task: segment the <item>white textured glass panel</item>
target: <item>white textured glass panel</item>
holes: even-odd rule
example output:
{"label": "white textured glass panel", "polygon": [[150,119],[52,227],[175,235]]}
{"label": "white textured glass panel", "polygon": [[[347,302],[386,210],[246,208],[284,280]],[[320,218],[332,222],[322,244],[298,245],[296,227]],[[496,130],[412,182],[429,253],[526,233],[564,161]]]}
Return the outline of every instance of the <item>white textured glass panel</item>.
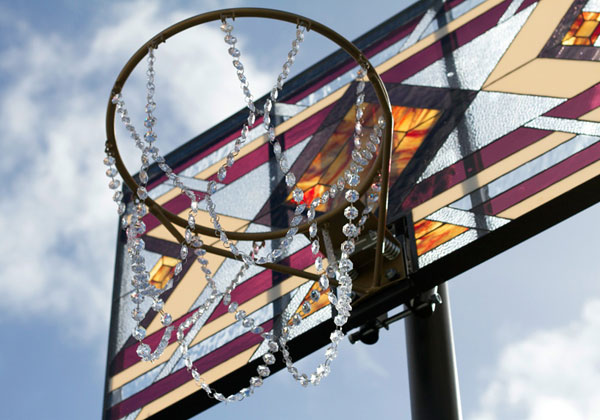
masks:
{"label": "white textured glass panel", "polygon": [[418,258],[419,267],[421,268],[466,245],[474,241],[478,238],[478,232],[474,230],[469,230],[424,254]]}
{"label": "white textured glass panel", "polygon": [[[489,198],[495,197],[514,187],[532,177],[568,158],[578,152],[598,142],[599,138],[592,136],[580,135],[564,143],[495,180],[487,185],[487,194]],[[451,207],[468,210],[482,203],[478,195],[464,197],[450,205]]]}
{"label": "white textured glass panel", "polygon": [[478,150],[521,126],[565,101],[565,99],[494,92],[480,91],[466,111],[463,119],[459,125],[453,130],[419,179],[419,182],[455,163],[463,158],[463,149],[471,153]]}
{"label": "white textured glass panel", "polygon": [[[184,367],[183,361],[181,357],[181,353],[178,348],[169,361],[177,360],[175,364],[173,362],[160,365],[142,375],[130,382],[120,388],[120,399],[124,400],[146,388],[156,381],[161,379],[171,373]],[[249,331],[248,328],[243,327],[240,320],[230,326],[222,330],[192,347],[188,350],[191,360],[195,361],[211,352],[228,343]],[[249,315],[259,324],[261,324],[273,318],[273,305],[269,304]]]}
{"label": "white textured glass panel", "polygon": [[588,121],[583,121],[572,119],[559,118],[553,117],[541,116],[525,125],[528,127],[546,130],[558,131],[596,136],[600,136],[600,123]]}
{"label": "white textured glass panel", "polygon": [[582,10],[584,12],[600,12],[600,0],[589,0],[585,5]]}
{"label": "white textured glass panel", "polygon": [[438,8],[432,8],[428,9],[414,29],[411,34],[407,37],[405,42],[402,46],[402,49],[405,49],[415,44],[420,39],[423,34],[427,29],[435,17],[441,5],[441,3]]}
{"label": "white textured glass panel", "polygon": [[[294,338],[299,335],[313,328],[321,323],[326,321],[332,317],[332,312],[331,305],[324,307],[307,317],[303,319],[301,325],[293,329],[290,334],[290,339]],[[264,340],[251,358],[250,362],[263,356],[268,350],[267,340]],[[276,357],[280,357],[278,354]]]}
{"label": "white textured glass panel", "polygon": [[443,57],[404,81],[403,84],[477,90],[481,88],[489,75],[495,67],[529,16],[535,5],[531,5],[520,13],[495,27]]}
{"label": "white textured glass panel", "polygon": [[[217,213],[248,220],[252,220],[271,196],[273,186],[278,184],[284,175],[278,166],[273,162],[269,161],[261,165],[218,191],[212,196],[215,204]],[[311,139],[311,136],[284,152],[284,153],[291,167],[295,162]],[[275,166],[275,175],[272,174],[272,165]],[[200,204],[206,206],[205,201]]]}
{"label": "white textured glass panel", "polygon": [[135,420],[140,412],[141,412],[141,408],[129,414],[125,417],[124,416],[124,420]]}
{"label": "white textured glass panel", "polygon": [[[192,361],[195,361],[250,331],[248,328],[242,326],[242,321],[237,321],[236,323],[219,332],[197,344],[193,347],[189,349],[188,353]],[[267,304],[267,305],[248,315],[252,317],[256,322],[257,326],[273,318],[273,304]],[[175,368],[175,371],[184,367],[182,359]]]}
{"label": "white textured glass panel", "polygon": [[472,228],[484,228],[491,231],[496,229],[510,222],[511,220],[494,216],[482,215],[477,215],[468,211],[447,207],[445,207],[426,217],[426,219],[446,223]]}
{"label": "white textured glass panel", "polygon": [[282,314],[281,319],[284,324],[291,319],[302,302],[304,298],[314,283],[313,281],[308,281],[296,289],[291,295],[292,297]]}

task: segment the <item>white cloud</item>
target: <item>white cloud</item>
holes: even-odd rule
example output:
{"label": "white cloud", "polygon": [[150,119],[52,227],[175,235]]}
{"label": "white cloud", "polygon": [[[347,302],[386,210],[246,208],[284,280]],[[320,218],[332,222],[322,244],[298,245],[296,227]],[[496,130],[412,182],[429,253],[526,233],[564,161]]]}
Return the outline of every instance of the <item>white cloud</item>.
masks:
{"label": "white cloud", "polygon": [[489,383],[480,400],[480,408],[476,414],[469,417],[478,420],[489,420],[513,418],[535,420],[569,419],[573,420],[597,418],[600,398],[600,317],[600,300],[596,299],[589,301],[584,305],[580,319],[566,326],[549,330],[536,332],[527,338],[507,346],[502,351],[497,365],[491,373]]}
{"label": "white cloud", "polygon": [[[0,86],[0,121],[3,127],[0,160],[3,198],[0,202],[0,230],[4,237],[0,244],[0,286],[4,294],[0,304],[3,319],[41,317],[62,327],[67,332],[83,339],[97,338],[106,333],[111,303],[111,290],[117,228],[116,209],[108,189],[103,164],[104,114],[110,88],[121,67],[140,45],[160,30],[185,17],[192,15],[193,11],[165,11],[157,1],[118,4],[96,19],[101,25],[81,39],[37,32],[23,20],[11,22],[19,30],[11,48],[0,51],[0,74],[7,82]],[[157,66],[157,98],[160,109],[158,130],[165,151],[191,137],[239,109],[241,101],[231,101],[241,95],[221,34],[216,23],[195,32],[198,38],[184,36],[159,48]],[[141,126],[141,112],[132,112],[143,109],[143,87],[142,68],[125,93],[133,98],[128,102],[137,126]],[[270,81],[246,53],[245,63],[257,94],[266,91]],[[223,86],[219,91],[211,88],[215,85]],[[121,136],[120,145],[129,140]],[[125,147],[125,153],[130,155],[132,150]]]}
{"label": "white cloud", "polygon": [[360,344],[351,349],[346,348],[345,350],[351,352],[354,359],[352,365],[359,369],[369,373],[378,378],[383,379],[390,377],[389,372],[386,368],[373,354],[370,347],[368,347],[360,343]]}

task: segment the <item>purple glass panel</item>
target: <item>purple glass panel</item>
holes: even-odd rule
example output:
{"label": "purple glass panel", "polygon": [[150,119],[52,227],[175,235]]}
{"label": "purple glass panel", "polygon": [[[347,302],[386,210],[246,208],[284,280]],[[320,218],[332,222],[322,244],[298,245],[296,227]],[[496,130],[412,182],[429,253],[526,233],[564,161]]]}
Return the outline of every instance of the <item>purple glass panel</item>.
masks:
{"label": "purple glass panel", "polygon": [[565,160],[533,177],[489,201],[473,209],[473,212],[495,215],[563,179],[588,165],[597,161],[600,157],[600,143],[596,143]]}
{"label": "purple glass panel", "polygon": [[[111,407],[109,418],[120,418],[144,406],[180,386],[191,380],[191,376],[187,369],[182,368],[146,388],[142,391],[123,401]],[[194,365],[201,374],[259,343],[264,339],[256,334],[248,332],[194,362]],[[272,330],[273,321],[271,320],[261,325],[267,331]]]}
{"label": "purple glass panel", "polygon": [[[411,209],[440,193],[474,175],[480,171],[516,152],[536,142],[551,133],[550,131],[521,127],[478,151],[466,158],[454,164],[416,185],[406,199],[402,204],[402,207],[405,211]],[[469,161],[469,166],[464,162],[467,158]]]}

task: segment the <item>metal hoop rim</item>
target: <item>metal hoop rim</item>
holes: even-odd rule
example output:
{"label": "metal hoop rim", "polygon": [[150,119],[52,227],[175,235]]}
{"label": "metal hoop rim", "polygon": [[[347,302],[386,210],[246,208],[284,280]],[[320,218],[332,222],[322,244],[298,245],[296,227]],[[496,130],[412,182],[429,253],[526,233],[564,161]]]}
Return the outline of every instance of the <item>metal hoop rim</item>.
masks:
{"label": "metal hoop rim", "polygon": [[[106,116],[106,152],[115,159],[115,165],[125,183],[133,192],[137,191],[138,185],[123,163],[116,142],[114,126],[116,107],[111,100],[114,95],[121,92],[125,83],[137,65],[147,55],[149,47],[157,48],[157,46],[173,36],[190,28],[206,23],[229,18],[247,17],[264,18],[283,21],[306,27],[308,31],[315,31],[336,44],[349,54],[356,63],[367,70],[367,77],[371,83],[380,103],[385,124],[383,140],[379,153],[371,169],[358,189],[360,196],[364,195],[382,165],[383,151],[389,149],[393,133],[391,104],[384,84],[372,64],[354,44],[323,24],[293,13],[273,9],[259,8],[232,8],[218,10],[194,16],[174,24],[160,32],[138,49],[121,70],[109,94]],[[186,220],[164,209],[148,196],[144,201],[153,215],[159,219],[176,239],[181,242],[183,237],[173,224],[186,228],[188,224]],[[230,240],[271,240],[286,236],[287,228],[265,232],[249,233],[224,231]],[[343,204],[309,222],[298,226],[298,233],[307,232],[311,223],[323,224],[343,211],[347,205]],[[196,224],[194,232],[210,236],[216,236],[214,229]],[[388,182],[386,175],[381,183]]]}

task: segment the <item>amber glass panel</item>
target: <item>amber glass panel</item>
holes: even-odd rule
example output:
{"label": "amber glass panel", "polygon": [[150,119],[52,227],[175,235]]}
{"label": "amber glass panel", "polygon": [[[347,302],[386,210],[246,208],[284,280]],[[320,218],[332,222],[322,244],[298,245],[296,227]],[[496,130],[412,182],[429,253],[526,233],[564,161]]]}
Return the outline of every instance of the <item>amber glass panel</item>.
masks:
{"label": "amber glass panel", "polygon": [[425,121],[438,115],[439,111],[434,109],[413,108],[394,106],[393,109],[394,127],[394,131],[401,131],[405,132],[413,129]]}
{"label": "amber glass panel", "polygon": [[178,262],[177,259],[165,256],[162,256],[155,265],[150,272],[150,284],[151,284],[158,289],[164,288],[173,277],[174,273],[174,268]]}
{"label": "amber glass panel", "polygon": [[[331,291],[328,289],[323,292],[321,292],[319,300],[317,302],[313,302],[310,296],[312,291],[316,290],[320,292],[320,287],[318,282],[315,282],[310,289],[300,304],[295,313],[300,314],[304,318],[305,318],[326,306],[330,303],[327,294]],[[304,313],[302,310],[302,305],[307,301],[311,303],[311,311],[308,313]],[[291,319],[287,324],[291,325]]]}
{"label": "amber glass panel", "polygon": [[562,45],[593,45],[600,34],[600,13],[590,12],[582,12],[575,20],[571,27],[562,40]]}
{"label": "amber glass panel", "polygon": [[417,253],[419,256],[454,238],[469,229],[465,227],[448,224],[443,224],[443,225],[433,230],[427,234],[416,240],[417,249]]}
{"label": "amber glass panel", "polygon": [[423,219],[414,224],[415,237],[417,240],[429,232],[437,228],[442,225],[442,222],[432,221]]}
{"label": "amber glass panel", "polygon": [[[306,171],[297,183],[298,187],[305,191],[305,202],[309,203],[329,186],[334,185],[349,167],[352,160],[353,141],[356,107],[352,106],[341,121],[332,135]],[[412,158],[439,116],[439,110],[393,106],[394,124],[393,154],[392,159],[391,180],[392,184],[398,177]],[[363,120],[363,143],[367,140],[379,116],[379,105],[369,103],[364,107]],[[326,211],[335,204],[331,201],[325,205],[318,206],[317,210]],[[373,161],[371,162],[363,173],[368,173]],[[293,201],[290,193],[286,201]]]}
{"label": "amber glass panel", "polygon": [[584,21],[582,25],[580,26],[575,35],[577,37],[591,37],[591,36],[598,25],[598,22],[594,21]]}
{"label": "amber glass panel", "polygon": [[[320,184],[318,184],[305,191],[304,197],[304,201],[306,204],[310,204],[316,197],[322,196],[322,194],[330,187]],[[320,206],[316,209],[320,211]],[[294,199],[290,200],[295,203]]]}

